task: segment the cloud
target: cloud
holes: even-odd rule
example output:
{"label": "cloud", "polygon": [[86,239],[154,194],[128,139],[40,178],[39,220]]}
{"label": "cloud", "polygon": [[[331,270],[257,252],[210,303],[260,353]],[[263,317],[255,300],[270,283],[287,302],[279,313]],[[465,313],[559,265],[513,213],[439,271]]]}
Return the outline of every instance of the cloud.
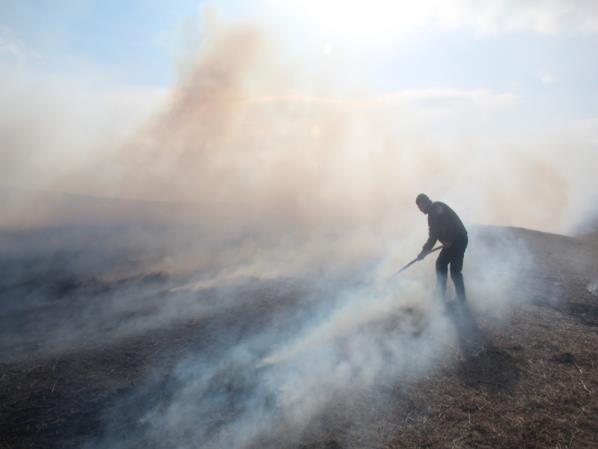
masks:
{"label": "cloud", "polygon": [[584,144],[594,145],[598,145],[598,117],[589,117],[591,118],[577,120],[571,123],[569,132],[577,136],[583,138]]}
{"label": "cloud", "polygon": [[478,111],[495,112],[501,110],[515,107],[519,100],[518,95],[509,92],[503,93],[498,93],[485,89],[474,89],[470,90],[462,89],[438,88],[431,89],[419,89],[405,90],[388,94],[384,96],[384,101],[392,102],[429,111],[438,111],[455,112],[466,109],[472,112]]}
{"label": "cloud", "polygon": [[[329,31],[346,34],[357,34],[366,39],[368,34],[379,32],[387,37],[409,29],[414,29],[432,25],[451,29],[468,28],[484,34],[525,31],[543,34],[554,34],[562,32],[598,33],[598,6],[593,0],[545,0],[454,0],[450,1],[432,0],[424,0],[416,3],[406,0],[373,0],[367,3],[357,2],[326,2],[325,6],[315,0],[297,0],[278,8],[282,10],[286,8],[296,16],[303,17]],[[271,2],[265,0],[263,10],[271,9]]]}
{"label": "cloud", "polygon": [[557,81],[553,74],[549,72],[545,71],[540,74],[539,77],[541,84],[546,85],[546,86],[555,84]]}
{"label": "cloud", "polygon": [[16,57],[20,57],[24,53],[19,42],[15,39],[11,32],[7,27],[0,25],[0,55]]}
{"label": "cloud", "polygon": [[594,33],[598,32],[598,6],[594,1],[580,0],[573,1],[557,0],[546,1],[532,0],[519,1],[511,0],[504,1],[494,0],[475,1],[471,0],[455,1],[446,6],[446,10],[440,14],[441,20],[443,16],[446,24],[474,27],[477,31],[490,33],[516,31],[529,31],[544,34],[553,34],[565,31],[572,32]]}
{"label": "cloud", "polygon": [[11,60],[21,62],[28,59],[41,59],[41,55],[37,52],[28,48],[18,39],[16,37],[10,28],[0,24],[0,60],[8,58]]}
{"label": "cloud", "polygon": [[564,32],[598,33],[598,4],[590,0],[552,0],[548,1],[534,0],[519,1],[515,0],[455,0],[447,2],[430,1],[424,3],[424,8],[428,8],[430,19],[436,19],[440,25],[451,27],[459,27],[472,28],[481,33],[496,33],[518,31],[528,31],[543,34],[553,34]]}

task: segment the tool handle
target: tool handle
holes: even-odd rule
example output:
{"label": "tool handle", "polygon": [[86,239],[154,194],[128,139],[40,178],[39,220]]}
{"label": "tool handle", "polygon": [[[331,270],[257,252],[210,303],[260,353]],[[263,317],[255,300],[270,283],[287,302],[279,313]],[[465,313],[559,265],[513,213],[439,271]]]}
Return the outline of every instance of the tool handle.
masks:
{"label": "tool handle", "polygon": [[444,248],[444,247],[445,246],[441,245],[437,247],[436,247],[425,253],[422,259],[416,258],[400,269],[391,276],[391,279],[395,276],[399,274],[404,271],[419,260],[423,260],[426,256],[432,253],[440,250]]}

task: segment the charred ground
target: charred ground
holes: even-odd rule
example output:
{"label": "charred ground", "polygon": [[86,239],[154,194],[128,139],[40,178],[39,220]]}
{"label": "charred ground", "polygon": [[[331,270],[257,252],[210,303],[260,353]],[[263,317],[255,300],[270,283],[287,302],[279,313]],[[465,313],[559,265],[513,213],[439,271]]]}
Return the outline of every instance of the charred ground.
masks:
{"label": "charred ground", "polygon": [[[486,228],[478,237],[490,240],[506,232],[529,248],[534,258],[513,295],[527,300],[515,302],[507,320],[456,307],[451,313],[460,338],[450,358],[416,381],[380,383],[371,388],[336,395],[320,413],[299,429],[276,428],[253,443],[253,447],[332,448],[598,448],[598,298],[593,285],[598,277],[594,267],[598,259],[598,242],[594,236],[568,237],[520,229]],[[122,291],[134,292],[147,303],[146,313],[172,293],[171,286],[186,281],[163,273],[142,273],[129,266],[129,276],[113,279],[101,278],[59,262],[74,255],[53,253],[53,264],[34,254],[5,258],[3,273],[24,272],[28,275],[6,277],[0,289],[2,330],[0,388],[0,448],[54,448],[95,447],[103,441],[116,442],[118,447],[160,447],[145,436],[144,410],[160,408],[176,390],[177,363],[192,354],[207,363],[218,358],[218,348],[235,344],[264,327],[281,334],[294,324],[333,283],[315,287],[304,280],[286,279],[269,280],[239,279],[224,287],[207,287],[196,294],[195,300],[220,305],[207,316],[197,313],[191,319],[171,321],[170,327],[134,327],[143,320],[143,312],[117,309],[122,320],[131,320],[131,332],[120,331],[118,339],[105,340],[97,337],[115,331],[109,323],[88,332],[76,326],[77,309],[89,314],[101,314],[103,305],[115,306]],[[222,372],[210,388],[226,390],[229,397],[242,397],[253,381],[244,366]],[[233,400],[220,414],[206,417],[215,432],[240,412]],[[76,344],[67,336],[49,341],[44,338],[49,329],[69,325],[78,331]],[[20,239],[48,238],[27,234],[3,236],[16,248]],[[226,301],[231,297],[242,297],[244,301]]]}

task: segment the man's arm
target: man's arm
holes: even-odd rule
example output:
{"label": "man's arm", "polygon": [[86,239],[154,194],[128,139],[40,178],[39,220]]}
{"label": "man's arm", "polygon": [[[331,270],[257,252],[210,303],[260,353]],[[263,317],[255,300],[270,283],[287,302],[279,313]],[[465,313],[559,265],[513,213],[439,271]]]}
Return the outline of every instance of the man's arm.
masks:
{"label": "man's arm", "polygon": [[418,258],[423,258],[433,247],[437,240],[437,235],[435,231],[431,225],[429,225],[429,237],[425,244],[423,245],[422,250],[418,256]]}

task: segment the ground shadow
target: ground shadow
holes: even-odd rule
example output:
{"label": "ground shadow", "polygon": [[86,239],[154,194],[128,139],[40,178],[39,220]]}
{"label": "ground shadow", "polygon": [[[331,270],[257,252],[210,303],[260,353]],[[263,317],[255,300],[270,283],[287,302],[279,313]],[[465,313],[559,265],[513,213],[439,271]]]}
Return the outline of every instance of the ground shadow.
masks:
{"label": "ground shadow", "polygon": [[516,360],[509,354],[498,348],[480,326],[467,303],[452,306],[449,314],[455,325],[457,332],[459,346],[462,353],[463,359],[457,368],[457,374],[460,380],[469,387],[478,389],[483,388],[492,393],[498,393],[511,394],[520,379],[520,370]]}

